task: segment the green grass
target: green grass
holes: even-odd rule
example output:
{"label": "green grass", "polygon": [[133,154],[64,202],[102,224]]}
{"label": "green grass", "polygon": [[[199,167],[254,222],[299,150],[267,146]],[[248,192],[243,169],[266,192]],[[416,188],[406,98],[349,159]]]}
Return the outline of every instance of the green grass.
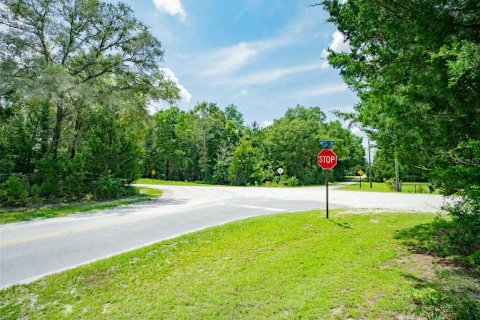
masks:
{"label": "green grass", "polygon": [[[170,181],[158,179],[140,178],[133,183],[138,184],[161,185],[167,185],[190,186],[214,186],[229,187],[232,185],[225,185],[209,184],[204,182],[198,181]],[[275,183],[271,183],[269,184],[264,184],[256,186],[251,185],[249,186],[240,186],[243,187],[251,187],[274,188],[292,188],[291,186],[280,185]],[[319,185],[309,185],[307,186],[297,186],[293,188],[309,187],[315,187]],[[332,185],[339,182],[331,182]]]}
{"label": "green grass", "polygon": [[86,201],[75,203],[58,204],[34,208],[23,209],[4,211],[0,211],[0,224],[12,223],[31,220],[41,218],[51,218],[69,215],[75,213],[92,211],[111,208],[133,204],[138,202],[145,201],[160,197],[162,193],[161,190],[150,188],[137,188],[140,194],[118,200],[102,201]]}
{"label": "green grass", "polygon": [[140,184],[161,185],[169,185],[190,186],[214,186],[214,185],[206,183],[195,181],[190,182],[188,181],[170,181],[158,179],[142,178],[141,178],[137,180],[133,183]]}
{"label": "green grass", "polygon": [[[366,180],[362,180],[361,189],[360,186],[360,182],[357,182],[351,185],[347,185],[336,189],[337,190],[360,191],[371,192],[394,192],[386,183],[380,182],[373,182],[371,189],[367,178]],[[411,182],[402,183],[402,193],[415,193],[415,183]],[[416,193],[429,193],[428,183],[424,183],[418,182],[416,185]],[[435,190],[432,194],[440,194],[440,190]]]}
{"label": "green grass", "polygon": [[[298,213],[263,216],[239,221],[193,233],[44,278],[28,285],[22,285],[0,291],[0,319],[30,319],[300,319],[392,319],[399,315],[411,315],[419,308],[414,302],[421,294],[424,281],[435,281],[435,277],[429,275],[433,265],[417,261],[418,255],[412,255],[404,243],[407,239],[398,235],[401,230],[409,230],[418,225],[432,222],[435,216],[427,214],[342,214],[335,210],[330,220],[324,219],[324,212],[312,211]],[[473,283],[464,274],[461,281],[455,280],[450,283]]]}

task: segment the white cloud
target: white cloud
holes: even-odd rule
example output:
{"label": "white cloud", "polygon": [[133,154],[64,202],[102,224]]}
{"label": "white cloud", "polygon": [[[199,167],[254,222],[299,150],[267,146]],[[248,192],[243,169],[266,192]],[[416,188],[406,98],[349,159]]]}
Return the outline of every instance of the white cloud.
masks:
{"label": "white cloud", "polygon": [[[333,37],[332,41],[328,46],[332,51],[340,53],[341,52],[349,52],[350,48],[349,41],[345,41],[345,36],[340,32],[339,31],[335,31],[332,36]],[[321,54],[322,63],[321,65],[322,69],[328,69],[329,67],[328,58],[329,52],[325,49],[324,49]]]}
{"label": "white cloud", "polygon": [[186,103],[188,104],[191,100],[192,96],[184,86],[180,84],[178,79],[172,70],[168,68],[160,68],[160,70],[164,75],[166,79],[172,81],[179,88],[179,92],[182,102]]}
{"label": "white cloud", "polygon": [[355,126],[352,128],[350,129],[352,130],[350,130],[352,134],[359,135],[359,136],[363,135],[363,133],[359,127]]}
{"label": "white cloud", "polygon": [[264,120],[260,125],[261,128],[265,128],[273,124],[273,121],[268,120]]}
{"label": "white cloud", "polygon": [[257,54],[257,50],[250,44],[243,42],[239,43],[239,44],[229,47],[222,48],[209,54],[210,58],[208,58],[204,70],[200,71],[200,76],[213,76],[229,74],[239,69],[248,63],[251,58]]}
{"label": "white cloud", "polygon": [[279,79],[290,75],[312,71],[321,68],[321,64],[315,62],[312,63],[301,65],[285,68],[279,68],[269,69],[245,76],[240,77],[236,77],[232,79],[226,81],[239,85],[256,85],[270,83],[275,81]]}
{"label": "white cloud", "polygon": [[181,0],[153,0],[155,7],[161,11],[174,16],[179,16],[180,19],[183,20],[186,18],[186,13],[180,1]]}
{"label": "white cloud", "polygon": [[[200,56],[190,57],[190,61],[193,61],[192,65],[196,66],[194,72],[199,76],[208,76],[210,77],[223,76],[240,70],[252,63],[257,58],[263,56],[269,52],[285,47],[291,46],[305,40],[304,37],[305,30],[313,27],[317,27],[317,21],[313,19],[307,19],[302,16],[289,24],[276,36],[262,40],[242,42],[201,54]],[[252,4],[257,2],[252,0]]]}
{"label": "white cloud", "polygon": [[220,48],[210,52],[202,54],[195,62],[194,65],[198,66],[199,70],[195,72],[198,76],[202,76],[214,77],[227,75],[240,70],[250,64],[256,57],[276,49],[293,44],[294,38],[288,37],[281,37],[279,38],[275,38],[257,41],[245,42],[241,42],[231,46]]}
{"label": "white cloud", "polygon": [[337,84],[332,84],[321,86],[316,86],[302,91],[298,94],[302,97],[314,97],[325,96],[333,93],[344,92],[348,90],[348,86],[344,83],[341,83]]}
{"label": "white cloud", "polygon": [[328,46],[335,52],[346,52],[350,51],[349,41],[345,39],[345,38],[344,34],[336,30],[333,34],[333,39],[330,45]]}

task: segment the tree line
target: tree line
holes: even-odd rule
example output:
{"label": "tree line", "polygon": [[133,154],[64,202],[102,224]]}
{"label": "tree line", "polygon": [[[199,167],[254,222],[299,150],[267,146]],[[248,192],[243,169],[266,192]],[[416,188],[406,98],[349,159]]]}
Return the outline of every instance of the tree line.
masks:
{"label": "tree line", "polygon": [[[242,114],[235,105],[228,106],[222,111],[216,104],[204,102],[198,104],[190,111],[183,111],[175,107],[160,111],[153,116],[146,137],[143,174],[168,180],[178,180],[201,181],[220,184],[249,185],[272,184],[302,185],[323,183],[324,176],[317,163],[316,156],[320,149],[319,140],[336,140],[335,150],[340,158],[334,172],[334,179],[340,179],[354,167],[364,164],[364,150],[361,144],[361,138],[354,135],[348,130],[342,127],[339,121],[326,122],[326,117],[319,107],[307,108],[303,106],[288,109],[283,117],[274,121],[272,125],[262,129],[256,123],[246,126]],[[279,176],[276,170],[281,167],[284,171],[283,176]],[[154,169],[155,175],[150,174]]]}

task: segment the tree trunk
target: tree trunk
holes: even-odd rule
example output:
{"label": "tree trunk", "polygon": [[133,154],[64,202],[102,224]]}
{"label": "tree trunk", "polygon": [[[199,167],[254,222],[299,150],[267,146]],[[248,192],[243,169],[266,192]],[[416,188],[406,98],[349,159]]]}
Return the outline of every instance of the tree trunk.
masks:
{"label": "tree trunk", "polygon": [[65,117],[63,107],[59,105],[57,106],[56,115],[56,121],[53,133],[52,141],[51,146],[51,152],[53,159],[57,159],[59,141],[61,137],[61,131],[64,118]]}
{"label": "tree trunk", "polygon": [[75,157],[76,153],[76,146],[80,132],[81,124],[80,115],[78,112],[77,115],[75,122],[74,132],[72,141],[70,149],[70,158],[72,159]]}

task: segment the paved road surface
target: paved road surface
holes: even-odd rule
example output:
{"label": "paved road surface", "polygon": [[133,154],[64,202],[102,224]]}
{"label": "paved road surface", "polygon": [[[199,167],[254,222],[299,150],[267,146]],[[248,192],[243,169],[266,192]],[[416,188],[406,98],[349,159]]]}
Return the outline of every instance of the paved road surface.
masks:
{"label": "paved road surface", "polygon": [[[165,192],[162,199],[126,207],[73,215],[66,217],[10,224],[0,226],[0,288],[5,288],[13,284],[30,282],[45,275],[63,270],[186,233],[235,220],[265,214],[321,208],[325,208],[325,187],[288,188],[260,188],[184,186],[160,186]],[[443,197],[436,195],[402,194],[388,193],[370,193],[330,190],[330,208],[375,208],[388,210],[417,211],[437,211],[443,203]]]}

